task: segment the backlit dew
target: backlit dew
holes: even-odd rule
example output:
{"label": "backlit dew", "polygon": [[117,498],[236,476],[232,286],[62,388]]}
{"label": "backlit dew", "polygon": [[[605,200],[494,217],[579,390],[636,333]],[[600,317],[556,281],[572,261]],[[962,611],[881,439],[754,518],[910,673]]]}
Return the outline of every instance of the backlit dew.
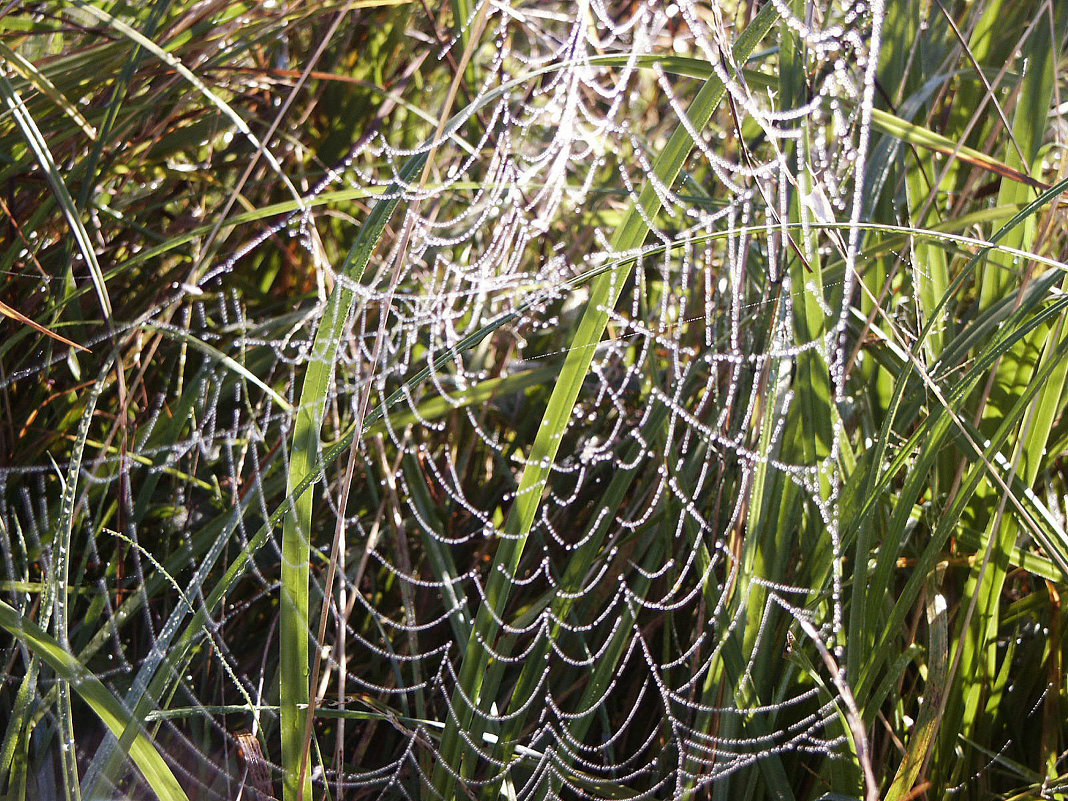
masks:
{"label": "backlit dew", "polygon": [[[855,180],[867,146],[868,44],[879,19],[846,3],[830,5],[827,24],[789,17],[781,22],[810,45],[811,98],[788,108],[774,90],[740,80],[730,55],[736,21],[697,2],[611,4],[583,1],[490,5],[477,69],[454,109],[477,108],[477,124],[455,124],[437,149],[370,131],[303,193],[305,201],[344,188],[368,205],[397,196],[403,203],[359,276],[323,257],[322,241],[332,230],[313,208],[275,215],[243,229],[195,276],[179,271],[144,332],[179,343],[173,392],[129,400],[137,461],[122,438],[99,447],[99,463],[78,481],[107,485],[118,527],[138,508],[140,487],[159,482],[184,486],[179,509],[123,534],[132,544],[106,575],[94,613],[116,620],[125,602],[152,627],[143,655],[107,659],[133,704],[159,671],[174,671],[175,706],[194,706],[207,687],[238,704],[275,704],[274,663],[231,646],[246,610],[259,607],[265,652],[276,658],[279,530],[249,545],[277,505],[296,413],[322,417],[312,539],[312,599],[328,596],[325,643],[312,627],[324,696],[350,698],[406,714],[374,724],[390,744],[372,768],[341,760],[347,792],[368,797],[429,789],[447,721],[463,715],[476,722],[459,734],[466,770],[492,778],[478,791],[527,799],[584,796],[583,776],[659,778],[651,797],[689,797],[719,777],[782,754],[848,755],[830,688],[790,684],[790,695],[753,700],[744,724],[712,686],[726,636],[745,628],[749,671],[763,653],[783,654],[788,619],[802,618],[829,642],[843,635],[838,455],[841,421],[827,433],[829,456],[788,447],[787,418],[802,413],[791,376],[815,363],[834,399],[842,400],[847,343],[836,327],[854,288],[859,237],[840,224],[860,219]],[[738,536],[759,521],[747,500],[757,482],[804,496],[831,549],[830,589],[751,580]],[[606,53],[689,53],[713,65],[752,150],[743,152],[729,114],[694,125],[695,81],[656,65],[590,63]],[[316,264],[277,319],[257,320],[246,309],[231,274],[269,249],[285,249],[288,270]],[[191,550],[173,580],[185,602],[141,604],[133,589],[161,570],[148,558],[168,536]],[[576,351],[568,343],[596,310],[608,318],[588,368],[559,410],[548,402]],[[696,142],[681,180],[663,181],[653,166],[673,132],[682,130]],[[16,513],[21,537],[49,542],[51,507],[27,490]],[[652,196],[658,209],[632,218],[650,230],[639,246],[625,251],[614,237],[630,203]],[[472,639],[489,653],[483,698],[459,684]],[[788,199],[802,173],[813,181],[805,215],[812,237],[788,226]],[[791,257],[794,245],[811,261],[846,258],[835,284],[821,286]],[[300,384],[312,366],[328,368],[330,390],[323,403],[301,409]],[[195,615],[200,672],[166,662]],[[316,327],[335,312],[346,321],[336,355],[315,344]],[[250,555],[216,609],[205,600],[243,548]],[[404,163],[434,150],[427,182],[399,180]],[[346,544],[332,587],[323,587],[335,534]],[[694,642],[680,642],[670,631],[676,620],[701,620]],[[799,337],[793,321],[803,314],[823,315],[824,329]],[[427,39],[434,53],[460,59],[462,39]],[[504,93],[500,87],[534,70],[544,71]],[[122,652],[119,634],[105,630],[105,647]],[[501,614],[482,612],[504,587]],[[851,103],[821,102],[847,87]],[[351,450],[345,437],[359,424],[363,434]],[[48,556],[66,564],[70,552],[59,546]],[[754,612],[737,598],[765,599]],[[531,780],[530,761],[548,766]],[[665,120],[651,118],[652,95]]]}

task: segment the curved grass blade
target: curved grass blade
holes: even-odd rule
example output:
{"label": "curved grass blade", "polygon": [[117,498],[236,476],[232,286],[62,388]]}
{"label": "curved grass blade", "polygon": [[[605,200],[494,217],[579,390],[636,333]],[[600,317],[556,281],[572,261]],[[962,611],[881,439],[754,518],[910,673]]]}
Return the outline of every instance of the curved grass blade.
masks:
{"label": "curved grass blade", "polygon": [[[24,617],[5,602],[0,599],[0,626],[28,647],[53,669],[60,678],[71,686],[93,710],[107,727],[119,738],[128,727],[139,725],[116,697],[72,655],[34,622]],[[161,801],[188,801],[188,797],[151,739],[141,731],[130,745],[129,754],[151,788]]]}
{"label": "curved grass blade", "polygon": [[144,322],[143,327],[160,333],[165,336],[187,344],[199,351],[212,360],[218,362],[247,381],[262,389],[281,410],[287,413],[293,413],[293,406],[275,390],[247,368],[228,355],[186,331],[178,327],[167,325],[157,325],[150,322]]}
{"label": "curved grass blade", "polygon": [[12,70],[16,72],[36,88],[39,92],[47,97],[92,141],[97,140],[98,132],[45,74],[21,54],[0,42],[0,54]]}
{"label": "curved grass blade", "polygon": [[56,201],[68,223],[78,248],[90,273],[105,319],[110,321],[112,317],[112,306],[95,250],[68,189],[58,169],[45,139],[19,95],[4,72],[0,71],[0,94],[11,111],[28,144],[45,175]]}
{"label": "curved grass blade", "polygon": [[[144,35],[113,15],[89,3],[79,2],[68,7],[67,12],[82,12],[91,16],[109,26],[175,70],[213,105],[230,120],[255,148],[261,149],[261,142],[242,117],[177,58]],[[301,195],[288,177],[281,165],[269,150],[263,149],[264,157],[273,170],[293,197],[299,201]]]}
{"label": "curved grass blade", "polygon": [[[49,578],[53,610],[53,626],[57,642],[65,651],[69,651],[69,578],[74,520],[77,504],[78,479],[82,468],[82,459],[89,428],[92,423],[98,400],[105,384],[111,362],[108,358],[103,365],[103,371],[89,392],[85,410],[80,420],[63,487],[57,531],[54,537],[52,569]],[[80,799],[80,784],[77,765],[69,682],[59,678],[57,704],[59,723],[59,735],[64,741],[60,751],[68,798]]]}

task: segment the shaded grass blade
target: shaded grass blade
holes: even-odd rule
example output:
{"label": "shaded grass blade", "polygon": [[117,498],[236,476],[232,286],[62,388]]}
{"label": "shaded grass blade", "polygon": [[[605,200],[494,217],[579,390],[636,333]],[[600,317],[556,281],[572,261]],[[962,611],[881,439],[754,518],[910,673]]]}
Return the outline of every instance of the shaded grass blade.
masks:
{"label": "shaded grass blade", "polygon": [[[59,677],[70,685],[94,711],[105,725],[118,737],[129,727],[139,725],[116,697],[72,655],[36,624],[21,615],[4,601],[0,600],[0,626],[26,645],[56,672]],[[136,736],[130,746],[129,754],[156,795],[163,801],[188,801],[188,797],[150,738],[142,732]]]}

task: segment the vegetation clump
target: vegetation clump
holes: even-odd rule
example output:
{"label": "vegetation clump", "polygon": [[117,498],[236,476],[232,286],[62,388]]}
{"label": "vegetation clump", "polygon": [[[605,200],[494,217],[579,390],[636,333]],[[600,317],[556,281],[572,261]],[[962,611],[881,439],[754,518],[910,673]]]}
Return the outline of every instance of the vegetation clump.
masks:
{"label": "vegetation clump", "polygon": [[1056,798],[1068,791],[1065,648],[1068,291],[1064,218],[1068,5],[1047,0],[602,2],[353,0],[324,6],[293,1],[15,2],[0,9],[0,793],[3,799],[580,798]]}

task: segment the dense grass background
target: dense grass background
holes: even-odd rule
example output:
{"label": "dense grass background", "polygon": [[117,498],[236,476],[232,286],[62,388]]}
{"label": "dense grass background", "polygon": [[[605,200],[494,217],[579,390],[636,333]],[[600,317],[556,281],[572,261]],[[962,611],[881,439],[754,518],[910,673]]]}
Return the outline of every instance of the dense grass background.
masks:
{"label": "dense grass background", "polygon": [[[4,3],[0,13],[0,369],[0,790],[6,798],[234,798],[261,790],[283,797],[846,798],[1051,798],[1068,791],[1065,625],[1068,359],[1063,149],[1068,130],[1064,68],[1068,7],[1052,0],[894,0],[880,16],[842,3],[650,3],[648,42],[607,24],[644,19],[641,2],[490,5],[366,0],[337,4],[154,1],[150,3]],[[543,111],[570,91],[582,98],[584,136],[552,170],[554,132],[568,107],[529,127],[503,123],[496,104]],[[600,36],[585,78],[628,75],[615,98],[553,82],[584,24]],[[735,85],[743,84],[772,111],[810,107],[804,116],[761,120]],[[863,104],[865,57],[878,35],[872,104]],[[805,34],[841,26],[829,47]],[[528,173],[494,157],[511,148]],[[590,133],[618,99],[612,126]],[[693,32],[719,36],[703,50]]]}

